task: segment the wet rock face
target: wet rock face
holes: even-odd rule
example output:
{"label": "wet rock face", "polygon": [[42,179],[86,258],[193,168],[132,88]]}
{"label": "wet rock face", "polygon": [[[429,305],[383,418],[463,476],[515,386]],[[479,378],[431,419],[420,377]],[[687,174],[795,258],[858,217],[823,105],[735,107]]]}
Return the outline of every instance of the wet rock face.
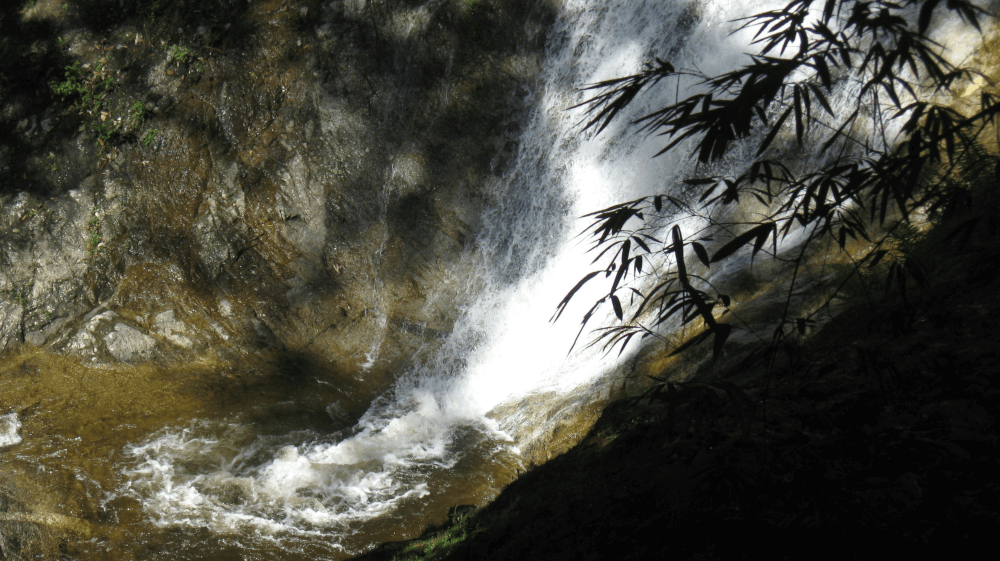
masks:
{"label": "wet rock face", "polygon": [[14,347],[19,340],[23,313],[22,307],[14,302],[0,302],[0,351]]}
{"label": "wet rock face", "polygon": [[[20,20],[34,35],[35,52],[4,40],[3,75],[28,79],[23,90],[3,90],[1,128],[23,129],[0,149],[0,342],[0,352],[25,344],[88,357],[94,362],[186,361],[205,355],[231,362],[246,353],[282,352],[323,373],[385,382],[450,329],[463,294],[445,287],[448,276],[462,277],[463,255],[474,246],[486,186],[503,172],[530,104],[553,8],[546,2],[455,2],[270,0],[229,6],[225,0],[199,2],[197,10],[130,3],[112,16],[98,0],[59,10],[43,0],[26,13],[4,13],[1,25]],[[99,107],[81,107],[80,97],[54,95],[52,82],[78,61],[75,84],[105,94]],[[52,67],[43,75],[25,68],[28,60]]]}
{"label": "wet rock face", "polygon": [[0,216],[6,236],[1,242],[4,250],[0,263],[0,350],[11,350],[23,341],[37,346],[42,344],[70,318],[78,317],[89,308],[86,302],[90,293],[85,281],[87,268],[85,238],[88,211],[93,205],[89,192],[93,184],[90,180],[53,201],[23,192],[14,196],[6,195],[7,203],[0,207]]}
{"label": "wet rock face", "polygon": [[118,360],[124,362],[128,362],[148,356],[156,344],[156,340],[136,329],[123,323],[117,323],[112,331],[103,337],[108,352]]}

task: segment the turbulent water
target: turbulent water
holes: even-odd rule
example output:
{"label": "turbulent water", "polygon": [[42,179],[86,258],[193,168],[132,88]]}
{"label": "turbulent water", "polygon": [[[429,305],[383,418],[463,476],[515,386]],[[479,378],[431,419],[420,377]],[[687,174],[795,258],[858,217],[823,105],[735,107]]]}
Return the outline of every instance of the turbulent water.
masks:
{"label": "turbulent water", "polygon": [[17,413],[12,412],[4,415],[0,415],[0,447],[13,445],[21,442],[21,438],[17,431],[22,427]]}
{"label": "turbulent water", "polygon": [[[448,280],[473,297],[437,354],[404,375],[393,390],[377,400],[354,428],[331,435],[308,431],[265,435],[238,415],[223,421],[198,421],[179,429],[167,429],[128,449],[129,464],[122,469],[130,484],[122,493],[138,499],[157,524],[168,527],[205,528],[221,535],[255,536],[297,549],[313,539],[329,552],[354,553],[387,536],[385,528],[410,513],[451,506],[436,499],[444,494],[452,502],[483,502],[498,490],[497,474],[515,472],[520,466],[519,448],[543,440],[568,404],[564,397],[521,408],[502,407],[545,392],[580,401],[594,400],[617,361],[592,350],[569,353],[583,309],[571,308],[558,324],[549,323],[555,304],[588,269],[590,259],[576,235],[584,224],[577,217],[613,203],[661,191],[687,165],[667,157],[651,158],[660,146],[654,142],[639,142],[622,127],[623,118],[596,138],[588,140],[581,131],[581,112],[567,110],[583,99],[579,86],[636,71],[654,53],[711,73],[734,63],[744,43],[723,23],[755,7],[742,4],[736,13],[728,2],[689,2],[578,0],[565,2],[550,37],[543,88],[536,92],[535,108],[512,169],[490,188],[490,202],[478,237],[466,256],[472,275],[458,274]],[[635,113],[672,99],[675,91],[649,96]],[[596,295],[583,293],[577,299],[582,305]],[[376,360],[378,342],[368,360]]]}

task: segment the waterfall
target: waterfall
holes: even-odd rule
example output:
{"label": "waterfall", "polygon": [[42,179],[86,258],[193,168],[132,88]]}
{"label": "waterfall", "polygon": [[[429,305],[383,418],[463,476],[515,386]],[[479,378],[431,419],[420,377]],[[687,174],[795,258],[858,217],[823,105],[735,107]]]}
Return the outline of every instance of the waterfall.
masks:
{"label": "waterfall", "polygon": [[[465,256],[466,263],[446,281],[473,296],[435,357],[415,366],[350,429],[334,435],[306,431],[263,437],[238,419],[226,423],[201,421],[180,429],[166,429],[128,450],[135,461],[126,470],[131,493],[162,526],[189,526],[280,541],[320,535],[332,541],[331,550],[354,554],[388,535],[394,519],[431,510],[425,505],[442,495],[434,509],[486,498],[497,490],[492,474],[517,470],[518,448],[533,437],[554,411],[545,404],[516,413],[518,402],[545,391],[562,396],[580,388],[584,401],[622,358],[580,347],[568,354],[584,311],[599,295],[582,291],[558,323],[549,322],[558,300],[592,267],[586,241],[577,235],[587,222],[578,217],[614,203],[662,191],[690,166],[683,153],[652,158],[663,144],[634,137],[626,127],[630,115],[624,115],[593,140],[584,137],[581,111],[566,111],[587,97],[577,90],[582,85],[634,72],[652,55],[670,58],[677,65],[713,73],[738,65],[749,38],[743,33],[732,35],[729,20],[762,8],[762,3],[734,4],[717,0],[565,0],[551,34],[541,88],[532,93],[535,110],[524,131],[515,163],[491,187],[481,231]],[[662,87],[630,109],[632,116],[673,100],[677,92]],[[499,413],[499,407],[514,404],[515,414]],[[379,341],[374,341],[369,362],[375,359]]]}

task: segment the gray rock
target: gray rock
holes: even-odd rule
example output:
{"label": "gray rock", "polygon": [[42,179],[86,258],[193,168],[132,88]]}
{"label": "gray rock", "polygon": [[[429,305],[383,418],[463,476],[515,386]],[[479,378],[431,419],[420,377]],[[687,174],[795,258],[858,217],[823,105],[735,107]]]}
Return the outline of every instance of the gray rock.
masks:
{"label": "gray rock", "polygon": [[262,321],[256,318],[252,319],[252,325],[258,338],[258,342],[269,347],[276,347],[280,345],[280,342],[269,326]]}
{"label": "gray rock", "polygon": [[176,320],[174,311],[171,309],[156,315],[154,319],[153,331],[175,344],[186,349],[190,349],[194,343],[189,336],[190,331],[187,325],[180,321]]}
{"label": "gray rock", "polygon": [[23,308],[20,304],[8,301],[0,301],[0,352],[10,349],[17,345],[20,341],[22,326]]}
{"label": "gray rock", "polygon": [[99,307],[90,311],[84,316],[80,327],[65,346],[65,350],[72,353],[80,355],[93,356],[98,353],[98,339],[99,335],[96,332],[103,322],[109,322],[114,320],[118,316],[115,312]]}
{"label": "gray rock", "polygon": [[39,331],[43,341],[51,341],[55,331],[65,326],[66,321],[51,328],[52,317],[76,318],[93,304],[87,305],[86,271],[88,267],[85,237],[93,201],[90,194],[97,182],[91,176],[80,183],[79,188],[54,199],[45,199],[23,192],[0,206],[0,225],[10,231],[22,230],[16,239],[8,238],[0,263],[0,288],[11,292],[16,286],[18,294],[23,290],[23,303],[9,302],[0,303],[0,352],[12,349],[21,342],[21,333],[25,333],[25,341],[30,344],[39,344]]}
{"label": "gray rock", "polygon": [[155,339],[128,325],[121,323],[116,323],[114,330],[105,335],[104,341],[109,353],[117,359],[123,362],[131,362],[137,359],[148,358],[156,345]]}
{"label": "gray rock", "polygon": [[230,336],[222,326],[216,322],[211,322],[210,325],[215,332],[225,341],[229,340]]}
{"label": "gray rock", "polygon": [[37,330],[33,331],[26,332],[25,337],[25,343],[32,346],[38,347],[43,345],[46,339],[42,332],[42,331]]}
{"label": "gray rock", "polygon": [[60,330],[72,319],[69,317],[60,317],[55,319],[54,319],[40,331],[41,334],[44,340],[48,340],[53,336],[60,332]]}
{"label": "gray rock", "polygon": [[96,353],[96,340],[92,332],[82,328],[66,345],[66,350],[72,353],[79,354],[88,354],[92,355]]}

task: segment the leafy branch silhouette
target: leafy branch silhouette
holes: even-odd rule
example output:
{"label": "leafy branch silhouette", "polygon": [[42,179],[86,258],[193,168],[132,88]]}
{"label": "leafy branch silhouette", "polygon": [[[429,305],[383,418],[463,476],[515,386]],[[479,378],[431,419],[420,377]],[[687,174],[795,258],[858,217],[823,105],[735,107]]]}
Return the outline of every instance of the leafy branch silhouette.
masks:
{"label": "leafy branch silhouette", "polygon": [[[908,283],[926,287],[927,277],[917,260],[898,259],[892,248],[893,235],[919,215],[934,218],[946,210],[965,188],[960,177],[973,169],[996,169],[996,160],[977,143],[986,127],[995,127],[1000,108],[997,97],[984,91],[970,112],[957,109],[958,91],[983,74],[973,69],[955,66],[946,57],[947,47],[934,41],[928,33],[935,16],[950,11],[979,32],[985,10],[968,0],[792,0],[783,9],[758,13],[738,21],[740,30],[755,31],[749,63],[735,70],[714,76],[677,68],[658,57],[638,73],[583,87],[594,95],[572,108],[584,108],[584,129],[599,134],[644,92],[673,79],[693,83],[696,92],[630,122],[636,131],[668,142],[656,155],[688,147],[701,166],[712,168],[738,144],[750,145],[755,155],[739,176],[709,175],[687,179],[673,191],[617,204],[589,214],[595,260],[604,266],[582,278],[558,305],[553,321],[559,318],[584,284],[605,280],[609,289],[583,316],[577,340],[600,309],[610,304],[618,323],[597,328],[590,344],[621,353],[634,338],[658,337],[671,319],[700,329],[672,350],[676,355],[711,339],[716,358],[735,328],[750,328],[734,311],[731,297],[718,291],[704,274],[692,274],[692,265],[707,270],[750,249],[751,262],[760,252],[795,265],[783,310],[772,338],[775,347],[792,333],[804,333],[836,295],[803,317],[790,317],[793,290],[811,249],[819,243],[836,244],[854,263],[847,280],[890,260],[885,292],[894,287],[905,297]],[[765,210],[754,221],[721,219],[751,197]],[[708,225],[686,235],[681,224],[695,216]],[[812,158],[811,166],[796,166],[788,145]],[[862,241],[866,247],[858,259],[848,251],[852,241]],[[782,249],[793,232],[803,239]],[[853,100],[835,106],[830,99]]]}

